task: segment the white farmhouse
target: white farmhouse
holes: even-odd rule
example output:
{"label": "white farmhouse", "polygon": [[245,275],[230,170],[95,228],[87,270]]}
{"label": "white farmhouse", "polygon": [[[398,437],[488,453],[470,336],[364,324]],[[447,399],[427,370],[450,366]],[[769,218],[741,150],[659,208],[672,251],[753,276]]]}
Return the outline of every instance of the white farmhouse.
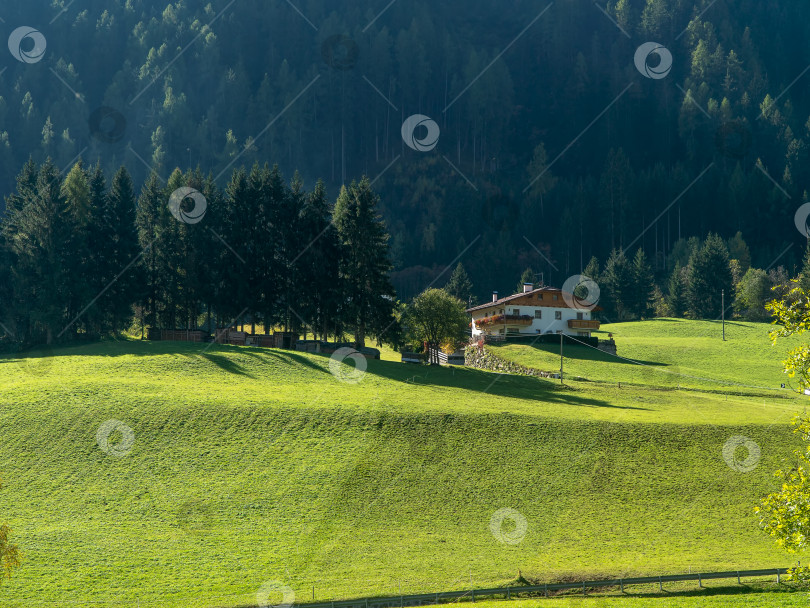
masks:
{"label": "white farmhouse", "polygon": [[591,319],[591,310],[598,311],[602,308],[582,305],[577,306],[577,300],[570,294],[563,294],[562,290],[551,287],[542,287],[534,289],[532,283],[524,283],[523,292],[498,299],[498,292],[493,292],[492,302],[466,309],[472,315],[471,332],[473,337],[483,334],[508,336],[512,335],[563,334],[575,336],[590,337],[592,330],[598,330],[600,326],[599,321]]}

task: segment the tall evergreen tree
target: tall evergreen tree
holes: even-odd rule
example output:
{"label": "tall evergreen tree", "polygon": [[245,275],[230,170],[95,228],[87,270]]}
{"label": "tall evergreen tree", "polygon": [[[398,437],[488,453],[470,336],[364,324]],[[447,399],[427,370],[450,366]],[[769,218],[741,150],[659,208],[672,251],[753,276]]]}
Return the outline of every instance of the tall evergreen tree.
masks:
{"label": "tall evergreen tree", "polygon": [[632,272],[633,276],[632,297],[632,310],[635,315],[640,318],[647,318],[651,313],[655,295],[655,283],[652,270],[643,249],[639,248],[634,258]]}
{"label": "tall evergreen tree", "polygon": [[459,262],[453,271],[448,282],[444,288],[447,293],[463,302],[468,306],[474,305],[473,300],[473,285],[468,275],[461,262]]}
{"label": "tall evergreen tree", "polygon": [[687,278],[686,292],[688,309],[692,318],[719,318],[722,312],[721,307],[721,289],[725,292],[727,306],[732,303],[732,279],[729,264],[728,251],[724,242],[718,235],[710,233],[699,250],[691,256]]}
{"label": "tall evergreen tree", "polygon": [[340,265],[344,304],[343,317],[354,332],[355,343],[359,347],[364,346],[368,334],[377,335],[378,341],[393,319],[395,292],[389,277],[392,266],[388,257],[388,234],[377,210],[380,198],[372,191],[369,178],[363,177],[360,182],[353,182],[347,187],[342,187],[334,209],[334,221],[342,247]]}
{"label": "tall evergreen tree", "polygon": [[632,306],[634,282],[633,269],[622,250],[613,249],[602,273],[600,291],[606,316],[612,320],[620,321],[628,319],[632,313]]}
{"label": "tall evergreen tree", "polygon": [[677,262],[668,280],[668,291],[666,299],[667,308],[669,309],[669,314],[675,317],[682,317],[686,309],[686,301],[684,279],[684,271],[679,262]]}

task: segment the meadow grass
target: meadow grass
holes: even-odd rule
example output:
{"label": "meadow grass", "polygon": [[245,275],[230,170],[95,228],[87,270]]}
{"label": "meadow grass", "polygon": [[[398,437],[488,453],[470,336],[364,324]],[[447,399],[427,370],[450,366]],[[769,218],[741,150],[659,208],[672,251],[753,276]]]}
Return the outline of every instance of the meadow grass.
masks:
{"label": "meadow grass", "polygon": [[[276,580],[293,588],[299,601],[335,598],[466,588],[514,583],[518,575],[545,580],[787,566],[797,558],[784,554],[757,528],[753,505],[777,484],[773,471],[789,462],[797,442],[787,422],[805,401],[788,393],[741,389],[732,395],[706,390],[582,380],[561,386],[552,380],[500,375],[473,369],[415,366],[372,360],[362,381],[351,385],[330,373],[329,357],[273,349],[123,341],[59,349],[46,357],[0,358],[0,470],[6,487],[0,492],[0,520],[11,524],[25,565],[0,587],[0,606],[71,605],[226,606],[251,605],[263,583]],[[736,434],[757,442],[762,456],[750,473],[733,470],[722,457],[723,444]],[[517,545],[500,542],[491,529],[492,514],[503,507],[517,510],[526,520],[526,534]],[[96,441],[99,427],[112,418],[131,427],[135,443],[124,454],[105,453]]]}

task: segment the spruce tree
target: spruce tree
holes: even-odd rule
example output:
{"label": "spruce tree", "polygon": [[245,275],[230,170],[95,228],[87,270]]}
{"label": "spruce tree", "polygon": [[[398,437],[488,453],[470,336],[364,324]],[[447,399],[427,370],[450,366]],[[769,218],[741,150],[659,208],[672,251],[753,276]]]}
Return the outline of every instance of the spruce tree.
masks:
{"label": "spruce tree", "polygon": [[679,262],[677,262],[668,280],[668,293],[666,299],[667,308],[669,309],[669,314],[675,317],[682,317],[686,309],[686,305],[684,279],[684,272]]}
{"label": "spruce tree", "polygon": [[688,309],[692,318],[719,318],[722,312],[721,307],[721,290],[725,290],[726,305],[730,305],[732,301],[732,279],[729,264],[728,251],[724,242],[718,235],[710,233],[699,250],[691,256],[687,278],[686,292]]}
{"label": "spruce tree", "polygon": [[473,294],[472,296],[473,285],[468,275],[461,262],[459,262],[453,271],[448,282],[444,288],[447,293],[460,300],[467,306],[473,305]]}
{"label": "spruce tree", "polygon": [[367,334],[374,334],[380,339],[393,320],[395,293],[389,275],[392,267],[388,255],[388,244],[389,236],[377,210],[379,199],[372,189],[368,177],[364,176],[360,182],[352,182],[349,187],[342,187],[334,209],[334,222],[337,229],[341,246],[340,275],[342,284],[344,305],[342,315],[346,324],[354,330],[355,343],[358,347],[364,347]]}
{"label": "spruce tree", "polygon": [[606,316],[619,321],[628,319],[632,311],[633,292],[634,282],[633,269],[622,250],[614,249],[611,253],[601,277],[600,291]]}
{"label": "spruce tree", "polygon": [[654,301],[655,291],[655,283],[653,273],[643,249],[639,248],[634,258],[632,271],[633,275],[632,300],[632,309],[635,315],[640,318],[647,318],[652,310],[652,305]]}

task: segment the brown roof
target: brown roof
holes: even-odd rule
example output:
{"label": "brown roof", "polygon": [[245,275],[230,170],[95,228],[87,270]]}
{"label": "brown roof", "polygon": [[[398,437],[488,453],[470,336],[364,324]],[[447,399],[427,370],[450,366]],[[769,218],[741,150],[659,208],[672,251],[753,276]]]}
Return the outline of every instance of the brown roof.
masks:
{"label": "brown roof", "polygon": [[[498,306],[502,304],[538,293],[553,293],[562,294],[562,290],[558,288],[548,286],[544,286],[528,292],[522,292],[510,295],[503,298],[466,309],[467,313]],[[564,301],[558,301],[554,307],[563,308],[571,308]],[[600,311],[602,308],[597,306],[589,309],[593,311]],[[547,306],[550,304],[543,303]]]}

